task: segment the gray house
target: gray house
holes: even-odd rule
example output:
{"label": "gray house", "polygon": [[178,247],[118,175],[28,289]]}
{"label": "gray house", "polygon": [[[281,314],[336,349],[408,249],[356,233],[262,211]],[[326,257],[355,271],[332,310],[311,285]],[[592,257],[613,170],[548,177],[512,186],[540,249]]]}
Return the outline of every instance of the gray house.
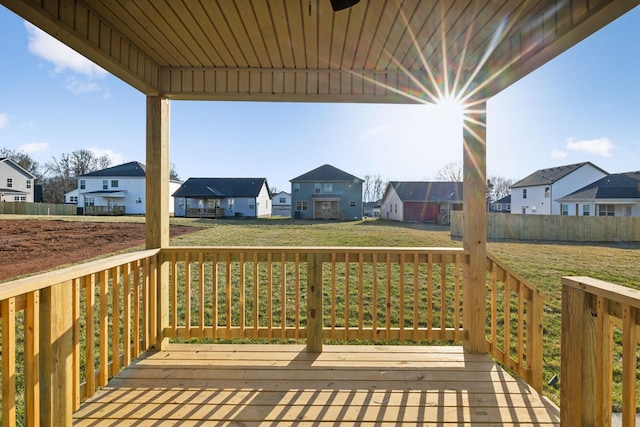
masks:
{"label": "gray house", "polygon": [[363,206],[362,201],[362,186],[363,180],[339,169],[331,165],[326,164],[290,180],[292,187],[292,217],[296,219],[323,219],[356,220],[362,219]]}

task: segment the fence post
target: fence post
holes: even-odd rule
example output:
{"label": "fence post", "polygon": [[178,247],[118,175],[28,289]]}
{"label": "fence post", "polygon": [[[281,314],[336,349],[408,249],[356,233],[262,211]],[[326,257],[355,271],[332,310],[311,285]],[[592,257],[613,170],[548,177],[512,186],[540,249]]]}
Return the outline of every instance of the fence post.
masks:
{"label": "fence post", "polygon": [[307,260],[307,352],[318,353],[322,353],[322,332],[323,328],[322,311],[322,254],[309,254]]}
{"label": "fence post", "polygon": [[562,326],[561,349],[561,387],[560,404],[561,426],[596,426],[596,397],[594,380],[597,376],[597,369],[595,357],[596,348],[596,321],[592,313],[592,303],[593,296],[586,294],[584,290],[571,287],[563,283],[562,294]]}
{"label": "fence post", "polygon": [[72,377],[73,325],[72,311],[70,307],[72,300],[72,281],[66,281],[41,290],[40,307],[40,325],[41,329],[40,360],[41,424],[52,426],[70,426],[72,422]]}

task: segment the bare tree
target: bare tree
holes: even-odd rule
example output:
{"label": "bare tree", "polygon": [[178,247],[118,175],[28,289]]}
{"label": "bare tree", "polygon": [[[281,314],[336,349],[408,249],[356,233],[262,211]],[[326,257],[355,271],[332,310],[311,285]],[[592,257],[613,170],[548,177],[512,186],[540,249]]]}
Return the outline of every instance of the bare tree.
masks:
{"label": "bare tree", "polygon": [[380,175],[370,175],[368,174],[364,176],[363,189],[363,202],[374,202],[379,200],[382,198],[384,190],[386,186],[386,182],[383,181]]}
{"label": "bare tree", "polygon": [[90,150],[82,149],[69,153],[64,153],[58,158],[52,157],[52,161],[45,163],[47,182],[43,184],[43,192],[45,201],[53,203],[64,203],[64,194],[76,188],[77,188],[77,177],[92,172],[109,167],[111,163],[110,158],[106,155],[98,157]]}
{"label": "bare tree", "polygon": [[458,161],[459,162],[452,162],[448,163],[439,170],[436,174],[436,181],[453,182],[463,182],[463,171],[462,162]]}
{"label": "bare tree", "polygon": [[510,194],[511,194],[511,186],[514,182],[514,180],[505,178],[501,176],[490,176],[488,180],[490,184],[491,190],[489,193],[489,201],[494,202]]}

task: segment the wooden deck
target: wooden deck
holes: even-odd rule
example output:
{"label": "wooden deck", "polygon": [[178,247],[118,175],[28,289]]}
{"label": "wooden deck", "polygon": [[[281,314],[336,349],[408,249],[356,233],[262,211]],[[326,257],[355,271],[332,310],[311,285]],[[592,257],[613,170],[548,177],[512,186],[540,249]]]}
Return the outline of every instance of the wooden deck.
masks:
{"label": "wooden deck", "polygon": [[559,410],[525,383],[512,377],[484,354],[467,354],[459,346],[343,346],[325,345],[322,354],[307,353],[304,345],[213,345],[171,344],[166,351],[148,353],[113,379],[74,413],[74,426],[134,425],[138,426],[179,425],[303,425],[428,425],[559,425]]}

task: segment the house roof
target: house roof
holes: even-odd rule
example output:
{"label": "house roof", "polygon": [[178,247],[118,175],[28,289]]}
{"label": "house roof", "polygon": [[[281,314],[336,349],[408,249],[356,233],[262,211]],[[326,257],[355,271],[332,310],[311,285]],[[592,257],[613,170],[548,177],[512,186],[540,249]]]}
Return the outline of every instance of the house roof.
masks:
{"label": "house roof", "polygon": [[557,199],[559,201],[573,201],[589,199],[640,199],[640,171],[623,173],[611,174],[580,189],[564,197]]}
{"label": "house roof", "polygon": [[365,182],[362,179],[348,173],[328,164],[325,164],[321,166],[297,177],[290,180],[290,182]]}
{"label": "house roof", "polygon": [[257,197],[264,186],[268,187],[266,178],[188,178],[173,194],[174,197],[203,198],[219,198],[242,197]]}
{"label": "house roof", "polygon": [[463,197],[463,182],[436,182],[414,181],[389,181],[389,188],[393,188],[400,199],[404,202],[408,201],[417,202],[426,202],[461,201]]}
{"label": "house roof", "polygon": [[584,166],[589,165],[607,175],[607,172],[590,162],[582,162],[582,163],[560,166],[538,170],[530,175],[512,185],[511,188],[536,186],[545,185],[549,185],[554,183]]}
{"label": "house roof", "polygon": [[144,165],[136,161],[130,162],[119,165],[88,173],[80,176],[81,177],[146,177],[146,169]]}
{"label": "house roof", "polygon": [[500,199],[493,203],[495,203],[505,204],[511,203],[511,196],[510,194]]}
{"label": "house roof", "polygon": [[[31,179],[35,179],[37,177],[19,165],[18,163],[11,159],[7,157],[3,157],[1,158],[0,159],[0,163],[3,163],[17,170],[23,174]],[[27,194],[29,193],[24,193]]]}

